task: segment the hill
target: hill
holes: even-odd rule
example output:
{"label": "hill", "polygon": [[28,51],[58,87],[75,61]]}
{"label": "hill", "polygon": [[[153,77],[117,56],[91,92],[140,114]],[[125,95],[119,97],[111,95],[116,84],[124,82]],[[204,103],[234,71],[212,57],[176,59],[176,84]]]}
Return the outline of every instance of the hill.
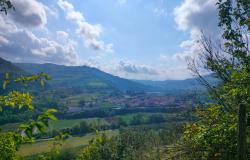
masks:
{"label": "hill", "polygon": [[58,88],[74,88],[82,90],[93,91],[111,90],[126,91],[132,90],[135,91],[145,91],[149,89],[149,87],[139,83],[125,79],[106,73],[95,68],[93,68],[85,66],[67,66],[52,64],[42,64],[20,63],[16,63],[15,65],[26,71],[30,73],[34,73],[45,72],[51,76],[52,76],[53,80],[50,82],[51,86]]}
{"label": "hill", "polygon": [[4,59],[0,57],[0,74],[11,73],[20,74],[24,74],[25,72],[24,70],[16,66],[10,62],[6,60],[4,60]]}
{"label": "hill", "polygon": [[[147,86],[151,86],[152,87],[156,90],[164,92],[179,91],[185,91],[189,90],[190,91],[194,90],[199,91],[204,91],[205,89],[205,87],[199,82],[197,78],[189,78],[191,79],[179,80],[170,80],[160,81],[142,80],[133,80],[136,82],[143,84]],[[214,85],[218,83],[218,80],[212,75],[206,75],[208,76],[204,76],[204,79],[212,85]]]}
{"label": "hill", "polygon": [[[120,91],[124,92],[128,91],[141,92],[161,92],[174,93],[180,91],[204,90],[204,87],[198,82],[196,78],[187,79],[183,80],[168,80],[162,81],[140,80],[130,80],[118,77],[102,71],[96,68],[85,66],[68,66],[52,64],[49,63],[45,64],[21,63],[12,63],[1,58],[0,59],[0,74],[8,72],[12,73],[25,74],[29,73],[32,74],[44,72],[48,74],[54,79],[49,82],[50,86],[54,88],[67,89],[73,89],[80,92],[84,91],[91,92],[100,92],[104,91],[107,92]],[[216,79],[210,75],[205,78],[212,84],[216,83]]]}

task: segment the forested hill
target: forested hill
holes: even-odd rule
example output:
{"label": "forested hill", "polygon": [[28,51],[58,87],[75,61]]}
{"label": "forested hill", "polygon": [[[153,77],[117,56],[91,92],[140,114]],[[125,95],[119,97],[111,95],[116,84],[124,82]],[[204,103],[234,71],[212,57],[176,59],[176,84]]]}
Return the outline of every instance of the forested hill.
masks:
{"label": "forested hill", "polygon": [[[195,78],[183,80],[177,80],[155,81],[133,80],[124,79],[104,72],[96,68],[85,66],[68,66],[52,64],[43,64],[21,63],[12,63],[1,58],[0,59],[0,73],[4,73],[6,72],[24,74],[26,73],[33,74],[41,72],[44,72],[50,75],[54,79],[48,83],[53,87],[60,88],[73,88],[86,91],[91,91],[95,92],[104,90],[105,91],[123,91],[150,92],[174,92],[186,90],[202,90],[205,88],[200,85]],[[216,80],[208,76],[207,79],[212,83],[216,83]]]}
{"label": "forested hill", "polygon": [[146,91],[150,89],[151,88],[146,86],[146,85],[118,77],[101,71],[95,68],[93,68],[85,66],[67,66],[52,64],[40,64],[20,63],[16,63],[15,65],[30,73],[35,73],[44,72],[50,75],[53,79],[50,83],[55,87],[74,88],[96,91],[105,90],[112,90],[127,91],[131,90],[136,91]]}
{"label": "forested hill", "polygon": [[8,72],[8,73],[23,74],[26,72],[22,69],[18,67],[10,62],[5,60],[0,57],[0,74],[3,74]]}
{"label": "forested hill", "polygon": [[[148,86],[154,87],[154,88],[159,90],[160,91],[164,91],[166,92],[180,90],[201,90],[203,91],[207,89],[199,82],[197,78],[188,78],[190,79],[180,80],[170,80],[160,81],[142,80],[136,80],[134,81]],[[218,79],[215,78],[211,75],[207,75],[209,76],[204,76],[204,79],[212,85],[214,85],[218,83]]]}

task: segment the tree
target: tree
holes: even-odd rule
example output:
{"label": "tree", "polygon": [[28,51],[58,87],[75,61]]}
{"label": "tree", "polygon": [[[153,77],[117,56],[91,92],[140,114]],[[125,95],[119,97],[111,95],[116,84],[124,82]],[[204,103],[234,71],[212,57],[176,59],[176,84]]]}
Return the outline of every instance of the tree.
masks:
{"label": "tree", "polygon": [[[219,44],[208,38],[203,34],[200,42],[202,51],[199,57],[200,61],[193,60],[189,61],[189,66],[192,72],[199,77],[200,82],[207,86],[214,100],[217,100],[217,104],[221,106],[221,111],[223,114],[232,114],[237,115],[238,127],[238,140],[237,144],[238,150],[238,160],[247,160],[247,142],[246,137],[247,131],[247,112],[249,112],[250,106],[250,45],[249,43],[250,37],[249,33],[250,29],[250,0],[218,0],[217,5],[219,13],[219,26],[222,32],[221,39],[221,43]],[[218,86],[214,87],[207,82],[205,78],[202,77],[201,68],[213,73],[214,76],[220,80],[220,84]],[[202,130],[200,133],[204,133]],[[222,136],[218,134],[217,136]],[[191,137],[191,139],[195,137]]]}
{"label": "tree", "polygon": [[159,150],[160,139],[159,135],[151,130],[143,128],[137,129],[128,129],[122,130],[118,136],[110,138],[103,134],[101,135],[98,134],[96,138],[95,138],[81,151],[78,159],[81,160],[157,160],[161,159],[160,148]]}
{"label": "tree", "polygon": [[89,145],[84,148],[81,152],[78,158],[78,160],[115,160],[116,158],[115,144],[113,142],[115,141],[113,141],[104,134],[100,135],[97,134],[97,137],[92,140],[89,144]]}
{"label": "tree", "polygon": [[12,9],[14,9],[14,7],[10,0],[0,0],[0,12],[5,12],[3,13],[7,14],[7,10]]}
{"label": "tree", "polygon": [[[50,120],[58,120],[53,114],[57,111],[54,109],[49,109],[42,114],[38,116],[36,120],[32,120],[20,125],[18,130],[14,132],[0,132],[0,155],[1,155],[0,159],[7,160],[5,159],[12,160],[17,159],[16,152],[21,144],[25,142],[34,142],[34,135],[37,131],[43,133],[45,133],[48,126]],[[33,110],[34,108],[32,101],[33,101],[33,97],[29,93],[25,93],[17,91],[11,91],[5,95],[0,95],[0,107],[1,111],[7,107],[20,109],[25,108],[28,110]],[[47,74],[43,73],[31,76],[22,76],[13,80],[10,75],[6,73],[5,79],[3,82],[3,89],[7,88],[9,84],[14,83],[19,83],[26,84],[33,81],[39,81],[43,85],[45,80],[51,79]]]}

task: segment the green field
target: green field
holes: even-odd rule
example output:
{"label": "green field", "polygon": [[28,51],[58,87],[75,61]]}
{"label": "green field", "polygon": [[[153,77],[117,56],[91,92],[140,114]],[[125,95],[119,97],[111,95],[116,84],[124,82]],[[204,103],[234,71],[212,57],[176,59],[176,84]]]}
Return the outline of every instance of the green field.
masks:
{"label": "green field", "polygon": [[[86,119],[75,119],[63,120],[63,119],[55,121],[51,121],[49,124],[48,132],[49,131],[54,130],[58,130],[67,128],[71,128],[79,124],[83,121],[85,121],[90,124],[98,124],[102,125],[103,124],[107,124],[108,122],[103,118],[88,118]],[[1,125],[0,127],[3,131],[7,132],[8,131],[13,131],[17,130],[17,129],[19,125],[18,123],[7,123],[9,124]]]}
{"label": "green field", "polygon": [[[41,141],[43,142],[38,142],[31,144],[23,144],[18,152],[19,155],[24,156],[29,156],[41,153],[45,153],[50,151],[50,147],[52,143],[52,141]],[[62,149],[66,149],[78,147],[82,146],[87,145],[90,140],[96,136],[96,134],[92,133],[94,134],[88,134],[84,136],[80,137],[71,137],[67,139],[63,142]],[[117,135],[119,131],[117,130],[107,130],[100,133],[105,133],[106,135],[111,137]]]}
{"label": "green field", "polygon": [[130,123],[134,117],[139,115],[141,116],[143,120],[148,119],[150,116],[155,115],[162,115],[162,116],[167,118],[170,117],[177,116],[173,113],[131,113],[133,114],[128,114],[119,116],[115,116],[115,117],[120,118],[125,121],[125,122]]}
{"label": "green field", "polygon": [[[79,124],[83,121],[85,121],[94,125],[97,124],[99,125],[104,124],[108,124],[109,119],[103,118],[88,118],[86,119],[81,119],[63,120],[63,119],[56,121],[50,122],[49,126],[48,131],[65,129],[66,128],[71,128]],[[50,151],[51,147],[53,141],[51,141],[47,140],[47,141],[43,140],[35,143],[29,144],[23,144],[18,152],[19,155],[24,156],[30,156],[35,155],[41,153],[45,153]],[[95,132],[88,134],[84,135],[86,136],[78,137],[71,137],[67,139],[63,142],[62,149],[62,150],[67,149],[80,148],[88,144],[88,142],[96,136]],[[177,116],[177,114],[169,113],[133,113],[135,114],[130,114],[118,116],[114,116],[113,118],[118,119],[123,119],[125,122],[130,123],[133,119],[136,116],[140,115],[144,120],[148,119],[151,115],[161,115],[167,118]],[[8,124],[0,126],[4,131],[13,130],[17,128],[19,124],[15,123],[16,124]],[[117,130],[105,130],[107,131],[103,131],[100,133],[105,133],[106,135],[111,136],[117,135],[119,131]],[[158,127],[167,126],[168,121],[164,123],[160,124],[159,125]],[[157,127],[156,124],[152,124],[152,126],[153,127]],[[144,125],[151,127],[151,125],[147,124]]]}
{"label": "green field", "polygon": [[[57,130],[68,128],[71,128],[79,124],[83,121],[86,121],[87,123],[103,125],[101,124],[108,124],[108,123],[105,118],[87,118],[85,119],[65,119],[67,120],[61,119],[56,121],[50,122],[49,126],[48,131]],[[164,116],[165,117],[176,117],[177,115],[173,113],[135,113],[134,114],[130,114],[119,116],[114,116],[114,118],[120,118],[126,122],[129,123],[133,118],[135,116],[139,114],[145,119],[149,118],[150,115],[154,115],[160,114]],[[19,125],[18,123],[8,123],[10,124],[1,125],[0,128],[4,131],[13,131],[17,129]]]}
{"label": "green field", "polygon": [[97,123],[101,125],[102,124],[106,124],[108,123],[104,120],[106,119],[100,118],[89,118],[85,119],[80,119],[64,120],[59,120],[51,122],[50,122],[49,126],[49,130],[58,130],[67,128],[71,128],[79,124],[83,121],[85,121],[90,124],[90,123],[93,124],[97,124]]}

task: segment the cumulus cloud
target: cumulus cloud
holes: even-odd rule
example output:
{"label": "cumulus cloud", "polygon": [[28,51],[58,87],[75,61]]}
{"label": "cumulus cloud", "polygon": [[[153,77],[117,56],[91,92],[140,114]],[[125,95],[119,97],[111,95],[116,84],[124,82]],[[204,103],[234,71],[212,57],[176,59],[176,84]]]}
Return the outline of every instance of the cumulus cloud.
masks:
{"label": "cumulus cloud", "polygon": [[145,65],[131,64],[133,63],[128,62],[120,61],[118,65],[118,70],[123,71],[128,73],[137,74],[143,74],[158,75],[158,72],[154,69]]}
{"label": "cumulus cloud", "polygon": [[36,0],[12,0],[15,7],[15,11],[10,11],[8,15],[0,15],[0,56],[9,60],[14,61],[22,62],[45,63],[51,63],[71,65],[78,65],[78,55],[76,52],[76,43],[69,39],[68,33],[64,31],[60,31],[56,32],[57,37],[58,41],[52,39],[47,37],[40,37],[33,33],[29,28],[39,27],[43,28],[47,23],[46,10],[50,14],[54,14],[52,10],[49,12],[50,8],[41,3]]}
{"label": "cumulus cloud", "polygon": [[54,41],[50,40],[46,38],[39,38],[31,32],[24,30],[18,30],[13,32],[12,32],[5,36],[6,41],[1,41],[0,39],[0,52],[1,56],[8,59],[13,60],[18,57],[20,61],[28,62],[45,63],[54,63],[67,64],[71,65],[76,63],[77,59],[77,55],[75,52],[75,48],[74,44],[62,45]]}
{"label": "cumulus cloud", "polygon": [[44,26],[47,22],[46,11],[46,7],[41,3],[36,0],[12,0],[12,2],[15,7],[15,11],[8,12],[14,21],[26,27],[39,27]]}
{"label": "cumulus cloud", "polygon": [[165,63],[169,62],[179,67],[169,67],[172,68],[167,70],[164,72],[168,75],[174,73],[176,78],[185,77],[190,77],[191,75],[187,68],[187,58],[197,58],[197,57],[201,51],[200,45],[199,41],[201,36],[201,32],[210,37],[217,39],[220,32],[218,26],[218,18],[216,6],[216,0],[184,0],[181,4],[174,9],[174,18],[176,23],[179,30],[187,32],[190,34],[190,38],[180,43],[180,47],[182,50],[181,52],[170,55],[168,54],[164,54],[160,56],[160,60]]}
{"label": "cumulus cloud", "polygon": [[60,8],[66,12],[66,17],[67,19],[72,21],[78,25],[77,33],[81,36],[84,40],[85,47],[90,48],[94,50],[101,51],[109,52],[113,52],[113,44],[106,44],[102,41],[98,39],[100,39],[100,36],[103,31],[102,26],[99,24],[95,25],[91,24],[85,20],[85,18],[82,13],[79,12],[75,10],[74,6],[72,4],[65,0],[58,0],[58,4]]}
{"label": "cumulus cloud", "polygon": [[191,57],[195,58],[200,52],[200,46],[199,41],[201,36],[201,32],[202,32],[206,35],[215,39],[216,39],[220,32],[218,26],[218,18],[216,6],[216,0],[183,0],[183,2],[178,6],[174,9],[174,15],[175,21],[178,27],[178,29],[187,32],[189,32],[190,36],[190,38],[184,41],[180,44],[180,48],[182,48],[182,52],[177,53],[172,55],[164,55],[164,54],[160,56],[160,60],[167,62],[172,61],[176,63],[179,63],[182,67],[186,66],[186,58]]}
{"label": "cumulus cloud", "polygon": [[170,62],[175,63],[173,62],[181,63],[179,62],[183,63],[179,65],[181,65],[185,64],[185,63],[189,57],[196,57],[199,52],[201,51],[199,41],[198,41],[195,39],[188,39],[190,40],[183,41],[180,45],[181,49],[182,47],[182,52],[171,55],[165,54],[160,55],[160,60],[164,62]]}
{"label": "cumulus cloud", "polygon": [[102,69],[102,70],[124,78],[130,79],[151,80],[156,80],[177,79],[183,79],[192,77],[192,76],[187,70],[185,66],[168,66],[164,64],[165,65],[150,66],[152,65],[139,64],[131,61],[117,60],[113,61],[108,64],[97,64],[98,68]]}
{"label": "cumulus cloud", "polygon": [[63,31],[58,31],[56,32],[57,36],[57,39],[60,40],[65,41],[69,38],[69,34],[67,32]]}
{"label": "cumulus cloud", "polygon": [[4,45],[8,45],[9,44],[9,40],[3,36],[0,35],[0,47]]}
{"label": "cumulus cloud", "polygon": [[179,6],[174,9],[175,20],[177,24],[179,29],[184,30],[201,30],[201,29],[206,32],[215,33],[213,32],[217,30],[217,26],[218,22],[217,19],[216,0],[205,0],[207,1],[201,0],[184,0],[184,2]]}

